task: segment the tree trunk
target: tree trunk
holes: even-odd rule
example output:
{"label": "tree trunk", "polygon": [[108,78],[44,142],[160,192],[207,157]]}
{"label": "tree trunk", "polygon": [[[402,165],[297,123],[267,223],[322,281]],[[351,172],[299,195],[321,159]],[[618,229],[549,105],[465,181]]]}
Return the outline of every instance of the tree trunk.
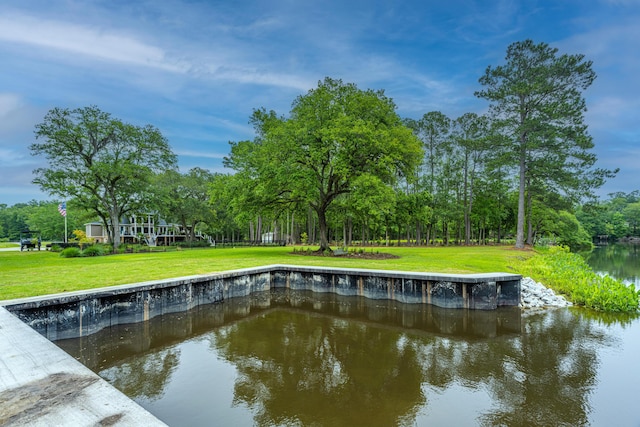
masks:
{"label": "tree trunk", "polygon": [[111,241],[113,248],[114,252],[116,252],[120,243],[120,234],[119,217],[118,212],[111,211],[110,216],[110,220],[111,224],[109,232],[110,236],[109,237]]}
{"label": "tree trunk", "polygon": [[318,218],[319,231],[320,237],[320,245],[319,252],[329,251],[330,249],[328,241],[328,231],[326,219],[326,213],[323,209],[319,208],[316,211]]}
{"label": "tree trunk", "polygon": [[519,249],[524,248],[524,234],[525,212],[526,163],[525,135],[522,135],[519,170],[519,189],[518,202],[517,225],[516,240],[515,247]]}
{"label": "tree trunk", "polygon": [[387,224],[385,224],[385,246],[387,246],[388,247],[390,243],[389,240],[389,233],[388,228],[389,228]]}
{"label": "tree trunk", "polygon": [[526,244],[533,246],[533,232],[532,209],[532,199],[530,186],[528,186],[527,197],[527,204],[526,208],[527,212],[527,217],[526,221],[527,225],[527,233]]}
{"label": "tree trunk", "polygon": [[258,215],[257,220],[256,239],[256,241],[260,242],[262,238],[262,219],[261,215]]}
{"label": "tree trunk", "polygon": [[464,170],[463,179],[463,198],[464,220],[464,240],[466,245],[470,245],[471,239],[470,203],[471,197],[468,193],[469,193],[468,165],[469,161],[469,156],[467,150],[465,150]]}
{"label": "tree trunk", "polygon": [[346,217],[345,220],[343,222],[343,246],[347,246],[347,222]]}

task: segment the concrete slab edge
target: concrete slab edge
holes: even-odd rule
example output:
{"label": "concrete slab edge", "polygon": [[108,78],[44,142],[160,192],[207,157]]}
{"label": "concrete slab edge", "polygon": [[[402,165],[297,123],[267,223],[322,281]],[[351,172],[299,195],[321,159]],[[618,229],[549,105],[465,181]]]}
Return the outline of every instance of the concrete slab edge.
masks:
{"label": "concrete slab edge", "polygon": [[128,426],[167,426],[165,424],[93,372],[25,324],[1,306],[0,309],[0,425],[15,426],[95,426],[99,425]]}

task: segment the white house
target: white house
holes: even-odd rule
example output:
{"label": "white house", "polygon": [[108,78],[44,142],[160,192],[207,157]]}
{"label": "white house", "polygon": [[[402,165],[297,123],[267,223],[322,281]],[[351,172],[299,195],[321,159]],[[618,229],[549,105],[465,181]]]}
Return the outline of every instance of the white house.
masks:
{"label": "white house", "polygon": [[[173,223],[167,223],[165,220],[159,219],[157,225],[153,214],[139,215],[132,215],[121,220],[120,225],[120,243],[144,243],[150,246],[165,246],[177,242],[186,241],[187,237],[187,232],[181,225]],[[99,243],[104,243],[108,241],[108,237],[106,228],[102,222],[92,222],[85,224],[85,230],[87,237]],[[211,237],[196,231],[195,235],[197,240],[208,240],[211,244]]]}

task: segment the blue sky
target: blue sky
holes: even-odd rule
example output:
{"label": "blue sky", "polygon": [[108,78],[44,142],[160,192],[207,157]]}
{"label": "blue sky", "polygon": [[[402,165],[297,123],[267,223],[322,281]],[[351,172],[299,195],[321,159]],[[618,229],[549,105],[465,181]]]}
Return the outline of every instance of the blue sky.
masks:
{"label": "blue sky", "polygon": [[463,1],[295,0],[258,1],[154,0],[149,1],[23,0],[0,0],[0,205],[50,198],[31,183],[33,169],[43,165],[43,159],[30,156],[28,146],[34,142],[33,129],[53,107],[75,108],[94,105],[118,118],[137,125],[153,124],[168,138],[183,171],[197,166],[223,173],[222,158],[230,152],[228,142],[253,138],[253,130],[247,121],[254,108],[263,107],[287,115],[294,99],[317,85],[326,76],[357,84],[362,89],[384,89],[387,96],[393,98],[402,117],[418,118],[437,109],[453,119],[467,112],[485,113],[488,104],[473,95],[487,66],[502,64],[508,44],[529,38],[559,48],[561,53],[582,53],[593,62],[598,78],[585,94],[588,108],[587,120],[599,161],[597,167],[622,169],[618,176],[603,187],[599,194],[640,189],[640,0]]}

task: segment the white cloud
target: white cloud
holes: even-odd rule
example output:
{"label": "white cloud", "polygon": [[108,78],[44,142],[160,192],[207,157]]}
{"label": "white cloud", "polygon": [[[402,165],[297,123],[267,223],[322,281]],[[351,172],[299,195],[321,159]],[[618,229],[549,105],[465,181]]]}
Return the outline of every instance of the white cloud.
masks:
{"label": "white cloud", "polygon": [[223,159],[227,154],[214,153],[206,151],[183,150],[178,150],[174,153],[179,156],[191,157],[202,158]]}
{"label": "white cloud", "polygon": [[274,86],[293,88],[298,90],[305,91],[314,86],[313,81],[300,76],[274,73],[248,67],[221,67],[209,66],[211,76],[218,79],[227,80],[240,83]]}
{"label": "white cloud", "polygon": [[22,101],[19,95],[8,93],[0,93],[0,118],[4,118],[17,109],[22,105]]}
{"label": "white cloud", "polygon": [[[4,93],[0,92],[0,147],[10,147],[18,151],[21,147],[26,150],[26,145],[21,143],[19,147],[16,141],[33,141],[33,125],[44,116],[44,112],[39,108],[29,104],[22,96],[12,93]],[[7,153],[2,153],[3,157],[7,156]]]}
{"label": "white cloud", "polygon": [[572,53],[576,52],[585,54],[587,60],[593,60],[595,70],[611,67],[615,67],[624,72],[631,72],[635,75],[640,64],[640,58],[635,54],[638,50],[640,37],[640,27],[637,23],[640,13],[636,12],[635,14],[630,14],[627,18],[608,25],[589,27],[583,32],[567,39],[559,43],[563,52]]}
{"label": "white cloud", "polygon": [[12,149],[4,148],[0,147],[0,167],[4,168],[7,167],[14,167],[18,166],[33,165],[37,163],[29,156],[24,153]]}
{"label": "white cloud", "polygon": [[[230,47],[218,46],[215,53],[209,47],[192,47],[186,57],[184,53],[175,54],[170,50],[141,41],[138,37],[128,34],[126,30],[110,29],[79,25],[61,21],[49,20],[18,14],[7,14],[0,17],[0,41],[27,45],[45,49],[51,49],[98,60],[130,66],[145,67],[178,74],[188,74],[201,78],[308,90],[310,81],[295,75],[270,71],[248,63],[243,63],[233,59],[236,55]],[[70,59],[58,56],[57,59]]]}
{"label": "white cloud", "polygon": [[0,40],[63,51],[97,58],[108,61],[112,61],[156,68],[176,72],[185,72],[185,66],[167,61],[165,53],[162,49],[144,43],[131,36],[124,35],[118,32],[73,24],[66,22],[40,19],[18,14],[0,16]]}

